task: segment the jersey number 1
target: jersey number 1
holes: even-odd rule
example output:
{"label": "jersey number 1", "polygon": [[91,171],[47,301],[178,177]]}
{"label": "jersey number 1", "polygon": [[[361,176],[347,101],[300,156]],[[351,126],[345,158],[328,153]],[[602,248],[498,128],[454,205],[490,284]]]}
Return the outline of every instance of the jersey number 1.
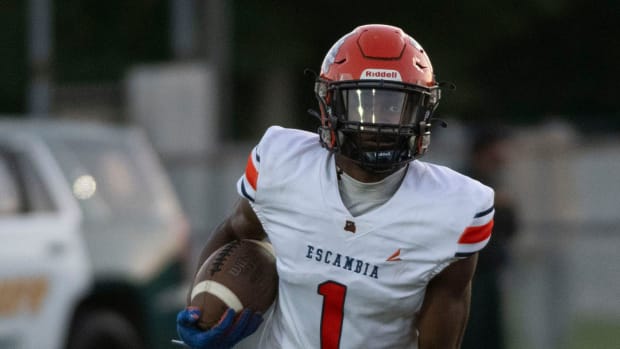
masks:
{"label": "jersey number 1", "polygon": [[318,285],[317,292],[324,297],[322,306],[321,329],[321,349],[338,349],[339,347],[342,329],[344,305],[347,287],[334,281],[326,281]]}

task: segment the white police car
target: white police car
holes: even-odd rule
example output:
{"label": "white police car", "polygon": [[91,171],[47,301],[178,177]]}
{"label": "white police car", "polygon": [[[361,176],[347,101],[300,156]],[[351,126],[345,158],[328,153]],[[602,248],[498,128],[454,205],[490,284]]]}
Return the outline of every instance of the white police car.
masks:
{"label": "white police car", "polygon": [[135,128],[78,122],[3,120],[0,124],[0,348],[11,349],[167,348],[175,334],[175,314],[183,305],[186,250],[188,227],[173,190],[143,132]]}

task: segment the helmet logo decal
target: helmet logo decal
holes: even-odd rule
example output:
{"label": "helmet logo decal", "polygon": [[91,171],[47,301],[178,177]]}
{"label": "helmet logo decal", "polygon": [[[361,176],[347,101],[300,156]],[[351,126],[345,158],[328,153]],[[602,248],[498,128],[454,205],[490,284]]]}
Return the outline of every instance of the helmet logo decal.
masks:
{"label": "helmet logo decal", "polygon": [[399,71],[390,69],[365,69],[360,76],[360,80],[369,79],[378,79],[398,81],[403,81]]}
{"label": "helmet logo decal", "polygon": [[345,35],[341,38],[331,47],[326,56],[322,64],[321,71],[326,74],[329,72],[329,68],[334,62],[340,48],[345,41],[349,36],[353,34],[353,32],[352,32]]}

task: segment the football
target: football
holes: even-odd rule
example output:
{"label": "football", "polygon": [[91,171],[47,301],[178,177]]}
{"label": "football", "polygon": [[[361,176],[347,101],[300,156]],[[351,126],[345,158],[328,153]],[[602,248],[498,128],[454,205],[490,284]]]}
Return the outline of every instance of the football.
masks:
{"label": "football", "polygon": [[263,313],[269,308],[275,299],[278,288],[278,277],[276,269],[274,250],[270,243],[256,240],[244,239],[230,242],[212,253],[199,269],[193,281],[190,299],[190,306],[198,307],[201,311],[201,316],[198,322],[198,328],[207,329],[218,323],[225,311],[229,308],[233,308],[237,313],[246,308]]}

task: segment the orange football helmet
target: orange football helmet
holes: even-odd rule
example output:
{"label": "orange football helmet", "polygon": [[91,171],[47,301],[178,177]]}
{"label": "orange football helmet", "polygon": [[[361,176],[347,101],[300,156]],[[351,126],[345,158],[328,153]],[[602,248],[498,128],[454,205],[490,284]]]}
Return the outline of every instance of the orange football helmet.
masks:
{"label": "orange football helmet", "polygon": [[376,172],[391,171],[423,155],[427,149],[430,141],[431,119],[440,99],[440,88],[435,78],[429,57],[418,42],[399,28],[386,25],[373,24],[358,27],[338,40],[327,53],[315,85],[315,91],[319,104],[321,124],[319,131],[321,143],[329,150],[338,152],[360,164],[363,168]]}

